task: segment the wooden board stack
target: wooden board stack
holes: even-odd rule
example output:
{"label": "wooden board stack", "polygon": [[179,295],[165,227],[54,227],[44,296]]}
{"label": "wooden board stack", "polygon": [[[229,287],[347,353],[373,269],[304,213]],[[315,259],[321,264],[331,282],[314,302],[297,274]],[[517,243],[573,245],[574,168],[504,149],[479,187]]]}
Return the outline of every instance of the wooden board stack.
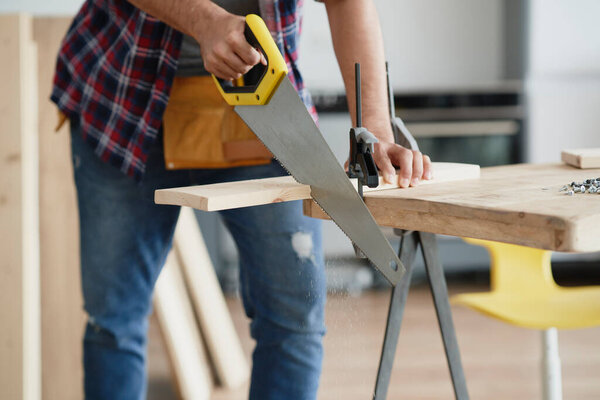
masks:
{"label": "wooden board stack", "polygon": [[188,399],[209,400],[212,386],[210,372],[199,329],[196,325],[192,308],[189,302],[180,264],[176,256],[172,251],[169,255],[156,284],[154,303],[155,310],[165,344],[170,357],[173,374],[176,381],[179,394],[182,399]]}
{"label": "wooden board stack", "polygon": [[183,207],[180,213],[174,240],[174,251],[178,258],[191,300],[208,352],[218,383],[225,388],[237,388],[243,384],[249,379],[250,369],[228,309],[207,249],[193,211],[191,208]]}
{"label": "wooden board stack", "polygon": [[168,353],[177,388],[183,399],[209,399],[212,387],[211,365],[219,385],[227,388],[236,388],[248,381],[250,370],[219,285],[211,260],[192,210],[188,208],[183,208],[176,227],[173,249],[169,255],[166,264],[157,281],[154,301],[156,313]]}

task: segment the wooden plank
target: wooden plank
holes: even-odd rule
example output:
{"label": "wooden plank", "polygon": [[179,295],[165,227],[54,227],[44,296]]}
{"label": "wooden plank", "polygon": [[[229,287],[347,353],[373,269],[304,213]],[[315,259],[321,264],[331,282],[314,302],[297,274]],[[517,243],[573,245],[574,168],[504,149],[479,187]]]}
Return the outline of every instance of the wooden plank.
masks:
{"label": "wooden plank", "polygon": [[62,39],[71,22],[71,18],[61,17],[36,17],[34,21],[34,39],[38,45],[39,127],[39,168],[40,180],[39,191],[41,254],[42,339],[42,395],[45,400],[73,400],[83,398],[82,340],[85,321],[80,280],[79,235],[76,193],[74,188],[68,124],[58,133],[53,132],[57,121],[57,109],[49,99],[58,49]]}
{"label": "wooden plank", "polygon": [[162,204],[180,205],[206,211],[216,211],[220,210],[288,201],[310,198],[310,187],[298,183],[290,176],[261,179],[196,186],[157,190],[155,194],[155,203]]}
{"label": "wooden plank", "polygon": [[174,246],[177,255],[189,290],[190,296],[216,376],[221,385],[227,388],[236,388],[242,385],[249,379],[250,369],[234,326],[210,258],[192,209],[184,207],[181,212],[175,233]]}
{"label": "wooden plank", "polygon": [[[600,251],[600,195],[586,194],[567,195],[559,190],[564,184],[600,175],[600,169],[582,170],[562,164],[521,165],[482,168],[480,180],[445,183],[436,186],[434,191],[428,186],[405,189],[396,189],[367,193],[365,201],[379,225],[457,236],[471,237],[498,241],[557,251],[574,252]],[[306,201],[305,214],[318,218],[326,217],[312,201]]]}
{"label": "wooden plank", "polygon": [[0,235],[0,302],[2,321],[0,332],[0,399],[41,399],[41,393],[39,262],[39,221],[38,214],[37,127],[36,50],[32,38],[32,19],[25,15],[1,15],[0,20],[0,52],[3,56],[0,66],[0,126]]}
{"label": "wooden plank", "polygon": [[36,75],[37,71],[37,46],[31,39],[32,25],[31,17],[27,16],[28,43],[25,49],[27,54],[23,72],[25,76],[25,94],[21,116],[24,120],[24,125],[25,130],[22,137],[23,149],[22,158],[24,167],[23,172],[23,203],[25,212],[23,216],[24,232],[23,286],[24,334],[24,394],[23,399],[41,399],[41,374],[42,370],[41,357],[41,336],[40,255],[39,191],[38,153],[39,149],[37,126],[38,118],[37,87]]}
{"label": "wooden plank", "polygon": [[600,148],[588,148],[586,149],[581,149],[563,150],[561,153],[561,157],[562,161],[572,166],[583,169],[596,168],[600,168]]}
{"label": "wooden plank", "polygon": [[[155,203],[160,204],[166,204],[186,206],[205,211],[213,211],[305,199],[310,199],[310,187],[297,182],[290,176],[270,178],[224,183],[157,190],[155,194]],[[433,179],[429,181],[422,181],[421,185],[429,185],[444,182],[478,178],[480,169],[478,165],[451,163],[433,163]],[[397,188],[397,185],[387,184],[380,178],[380,187],[373,189],[365,188],[365,192],[373,190],[381,190]],[[353,181],[356,186],[356,180]]]}
{"label": "wooden plank", "polygon": [[195,320],[193,312],[182,275],[180,265],[175,254],[171,251],[156,284],[154,299],[154,305],[156,314],[166,346],[175,379],[181,399],[208,400],[211,392],[212,382],[205,352],[203,347],[201,335]]}

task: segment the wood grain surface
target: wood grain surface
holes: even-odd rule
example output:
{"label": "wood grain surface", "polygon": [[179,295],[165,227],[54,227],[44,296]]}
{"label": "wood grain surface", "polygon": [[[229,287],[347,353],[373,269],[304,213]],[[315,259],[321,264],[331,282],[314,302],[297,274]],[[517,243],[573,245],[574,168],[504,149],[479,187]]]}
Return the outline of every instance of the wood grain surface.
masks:
{"label": "wood grain surface", "polygon": [[[290,176],[280,177],[233,182],[157,190],[155,194],[155,203],[160,204],[166,204],[186,206],[205,211],[213,211],[274,203],[288,201],[310,199],[310,187],[297,182]],[[444,182],[478,178],[480,174],[479,165],[454,163],[433,163],[433,179],[429,181],[422,181],[421,185],[429,185]],[[366,188],[364,192],[397,188],[397,185],[387,184],[380,178],[380,185],[375,189]]]}
{"label": "wood grain surface", "polygon": [[[444,183],[434,186],[380,191],[366,194],[365,201],[379,225],[451,235],[494,240],[556,251],[573,252],[588,252],[600,250],[600,194],[577,194],[570,196],[558,191],[564,184],[600,176],[600,170],[582,170],[562,164],[519,164],[517,165],[483,168],[480,179],[460,182]],[[305,214],[319,218],[327,218],[319,207],[311,201],[305,201]]]}

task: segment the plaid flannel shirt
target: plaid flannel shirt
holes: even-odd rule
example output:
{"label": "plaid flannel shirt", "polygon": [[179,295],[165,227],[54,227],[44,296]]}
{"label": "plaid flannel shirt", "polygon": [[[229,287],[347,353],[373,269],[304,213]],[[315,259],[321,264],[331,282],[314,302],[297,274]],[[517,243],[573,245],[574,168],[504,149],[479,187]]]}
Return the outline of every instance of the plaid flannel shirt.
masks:
{"label": "plaid flannel shirt", "polygon": [[[62,112],[70,118],[79,118],[85,141],[90,144],[101,159],[117,167],[124,173],[139,181],[143,176],[150,147],[158,135],[176,70],[182,36],[180,32],[140,10],[125,0],[86,0],[69,29],[62,43],[58,56],[51,98]],[[260,13],[288,64],[289,77],[315,119],[316,113],[297,67],[297,46],[301,29],[301,16],[302,0],[259,0]]]}

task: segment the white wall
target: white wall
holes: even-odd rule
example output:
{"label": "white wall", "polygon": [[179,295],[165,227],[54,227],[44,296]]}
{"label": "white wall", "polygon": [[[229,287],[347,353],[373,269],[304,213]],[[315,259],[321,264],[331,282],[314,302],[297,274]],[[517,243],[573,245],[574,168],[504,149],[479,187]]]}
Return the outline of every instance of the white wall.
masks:
{"label": "white wall", "polygon": [[[503,0],[417,0],[375,0],[381,22],[387,57],[390,64],[394,87],[398,90],[411,90],[423,88],[458,87],[496,82],[503,78]],[[304,27],[300,50],[300,64],[308,86],[314,90],[343,90],[343,85],[333,51],[324,5],[310,0],[305,2]]]}
{"label": "white wall", "polygon": [[80,7],[84,0],[0,0],[0,13],[26,12],[37,15],[70,15],[75,13]]}
{"label": "white wall", "polygon": [[600,14],[600,2],[596,0],[530,0],[528,77],[527,82],[529,109],[529,160],[533,162],[551,162],[560,160],[560,151],[565,148],[600,147],[600,24],[597,19]]}
{"label": "white wall", "polygon": [[[502,78],[503,67],[502,0],[374,0],[379,11],[387,55],[395,88],[399,90],[410,90],[423,88],[469,86],[473,84],[495,82]],[[324,5],[311,0],[306,0],[305,5],[304,30],[301,45],[301,67],[309,87],[318,90],[343,90],[343,85],[332,47]],[[0,0],[0,13],[23,11],[38,15],[74,15],[84,0]]]}

